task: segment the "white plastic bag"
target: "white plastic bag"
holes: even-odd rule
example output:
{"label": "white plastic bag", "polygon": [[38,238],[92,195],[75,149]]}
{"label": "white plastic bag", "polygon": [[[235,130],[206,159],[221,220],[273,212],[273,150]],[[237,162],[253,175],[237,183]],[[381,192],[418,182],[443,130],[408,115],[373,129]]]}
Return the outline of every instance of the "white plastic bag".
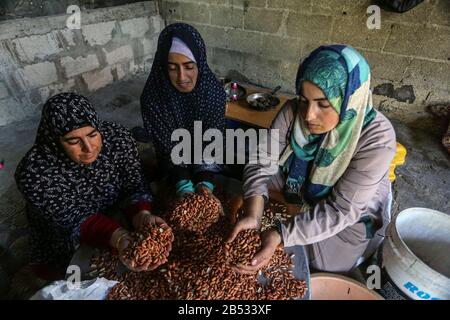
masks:
{"label": "white plastic bag", "polygon": [[117,281],[113,281],[102,278],[98,278],[86,281],[82,281],[78,287],[74,288],[72,283],[68,283],[66,280],[56,281],[40,290],[29,299],[32,300],[105,300],[110,289],[118,283]]}

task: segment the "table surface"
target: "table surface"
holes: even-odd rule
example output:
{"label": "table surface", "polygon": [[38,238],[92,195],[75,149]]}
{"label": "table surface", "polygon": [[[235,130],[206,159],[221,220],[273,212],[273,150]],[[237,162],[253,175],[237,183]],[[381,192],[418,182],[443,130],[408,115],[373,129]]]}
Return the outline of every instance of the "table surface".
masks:
{"label": "table surface", "polygon": [[226,118],[244,123],[252,126],[256,126],[262,128],[270,128],[273,121],[282,107],[286,102],[295,97],[290,95],[283,95],[275,94],[280,99],[280,103],[275,108],[265,111],[259,111],[251,108],[246,101],[246,97],[251,94],[257,92],[266,93],[270,93],[272,89],[263,88],[247,84],[240,83],[238,84],[245,88],[247,92],[247,96],[237,101],[227,102],[225,114]]}

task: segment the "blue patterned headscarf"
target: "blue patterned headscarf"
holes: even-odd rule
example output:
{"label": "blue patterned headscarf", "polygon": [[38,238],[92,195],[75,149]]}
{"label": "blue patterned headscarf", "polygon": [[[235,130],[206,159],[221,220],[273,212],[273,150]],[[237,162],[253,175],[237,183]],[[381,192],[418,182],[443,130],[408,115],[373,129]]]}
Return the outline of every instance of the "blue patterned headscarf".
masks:
{"label": "blue patterned headscarf", "polygon": [[373,120],[376,114],[372,106],[372,101],[370,89],[370,68],[363,56],[353,48],[343,45],[321,46],[312,52],[300,67],[297,75],[296,86],[297,94],[300,94],[303,81],[310,81],[321,89],[332,106],[339,115],[339,123],[334,129],[326,133],[318,135],[310,133],[300,113],[296,119],[291,133],[289,146],[281,157],[280,162],[287,176],[285,195],[288,201],[294,203],[314,203],[325,197],[330,193],[333,186],[346,170],[350,162],[360,136],[361,130]]}

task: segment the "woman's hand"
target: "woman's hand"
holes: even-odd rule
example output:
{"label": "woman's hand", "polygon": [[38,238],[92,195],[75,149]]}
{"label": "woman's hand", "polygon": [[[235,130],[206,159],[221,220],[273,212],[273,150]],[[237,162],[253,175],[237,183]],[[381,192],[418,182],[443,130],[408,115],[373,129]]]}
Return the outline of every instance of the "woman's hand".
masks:
{"label": "woman's hand", "polygon": [[[119,257],[122,263],[129,269],[134,272],[149,271],[153,270],[157,268],[168,261],[167,259],[172,248],[172,243],[174,239],[173,234],[169,243],[166,248],[165,258],[159,261],[158,263],[151,265],[139,267],[132,267],[131,261],[126,258],[124,252],[125,254],[126,249],[130,244],[132,240],[130,235],[128,233],[122,238],[117,237],[118,241],[115,246],[119,253]],[[149,211],[140,211],[133,219],[133,225],[136,231],[142,230],[147,224],[151,224],[156,225],[161,228],[166,230],[170,228],[165,221],[161,218],[157,216],[152,215]]]}
{"label": "woman's hand", "polygon": [[146,210],[142,210],[144,211],[141,211],[133,217],[132,222],[133,226],[136,231],[140,231],[143,228],[148,224],[152,224],[157,225],[164,229],[168,228],[169,227],[165,221],[161,218],[157,216],[153,215],[148,211]]}
{"label": "woman's hand", "polygon": [[234,240],[241,231],[252,229],[258,230],[261,226],[261,220],[256,217],[250,216],[242,219],[237,222],[232,231],[226,242],[230,243],[234,241]]}
{"label": "woman's hand", "polygon": [[254,274],[256,273],[269,263],[275,251],[282,241],[281,236],[276,229],[269,229],[261,233],[261,249],[256,253],[251,262],[251,265],[245,265],[239,264],[232,267],[233,270],[241,274]]}
{"label": "woman's hand", "polygon": [[229,238],[228,236],[227,242],[232,242],[240,232],[246,230],[250,229],[254,229],[259,230],[261,227],[261,222],[262,216],[264,209],[264,198],[261,196],[254,196],[244,201],[244,218],[240,219],[236,224],[231,232]]}
{"label": "woman's hand", "polygon": [[132,267],[131,261],[126,258],[126,250],[131,243],[132,239],[128,231],[122,228],[118,228],[113,234],[110,241],[112,247],[115,248],[118,252],[119,259],[125,267],[126,266],[130,271],[137,272],[144,271],[145,268],[141,267],[141,268]]}
{"label": "woman's hand", "polygon": [[[142,230],[145,226],[149,224],[156,225],[161,228],[165,230],[170,228],[166,222],[161,218],[157,216],[153,215],[148,211],[140,211],[133,219],[133,225],[137,231]],[[173,233],[171,240],[166,248],[165,259],[161,260],[156,264],[148,266],[144,269],[149,271],[155,269],[168,261],[167,259],[172,248],[172,243],[174,239]]]}

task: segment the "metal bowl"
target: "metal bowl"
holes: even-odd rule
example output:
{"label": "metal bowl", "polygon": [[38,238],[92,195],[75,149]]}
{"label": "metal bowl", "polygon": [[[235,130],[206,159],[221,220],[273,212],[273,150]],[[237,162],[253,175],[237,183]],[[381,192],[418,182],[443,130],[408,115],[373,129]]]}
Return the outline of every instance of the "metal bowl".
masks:
{"label": "metal bowl", "polygon": [[264,111],[275,108],[280,102],[280,99],[268,93],[256,93],[249,95],[247,98],[247,102],[251,107],[261,111]]}

